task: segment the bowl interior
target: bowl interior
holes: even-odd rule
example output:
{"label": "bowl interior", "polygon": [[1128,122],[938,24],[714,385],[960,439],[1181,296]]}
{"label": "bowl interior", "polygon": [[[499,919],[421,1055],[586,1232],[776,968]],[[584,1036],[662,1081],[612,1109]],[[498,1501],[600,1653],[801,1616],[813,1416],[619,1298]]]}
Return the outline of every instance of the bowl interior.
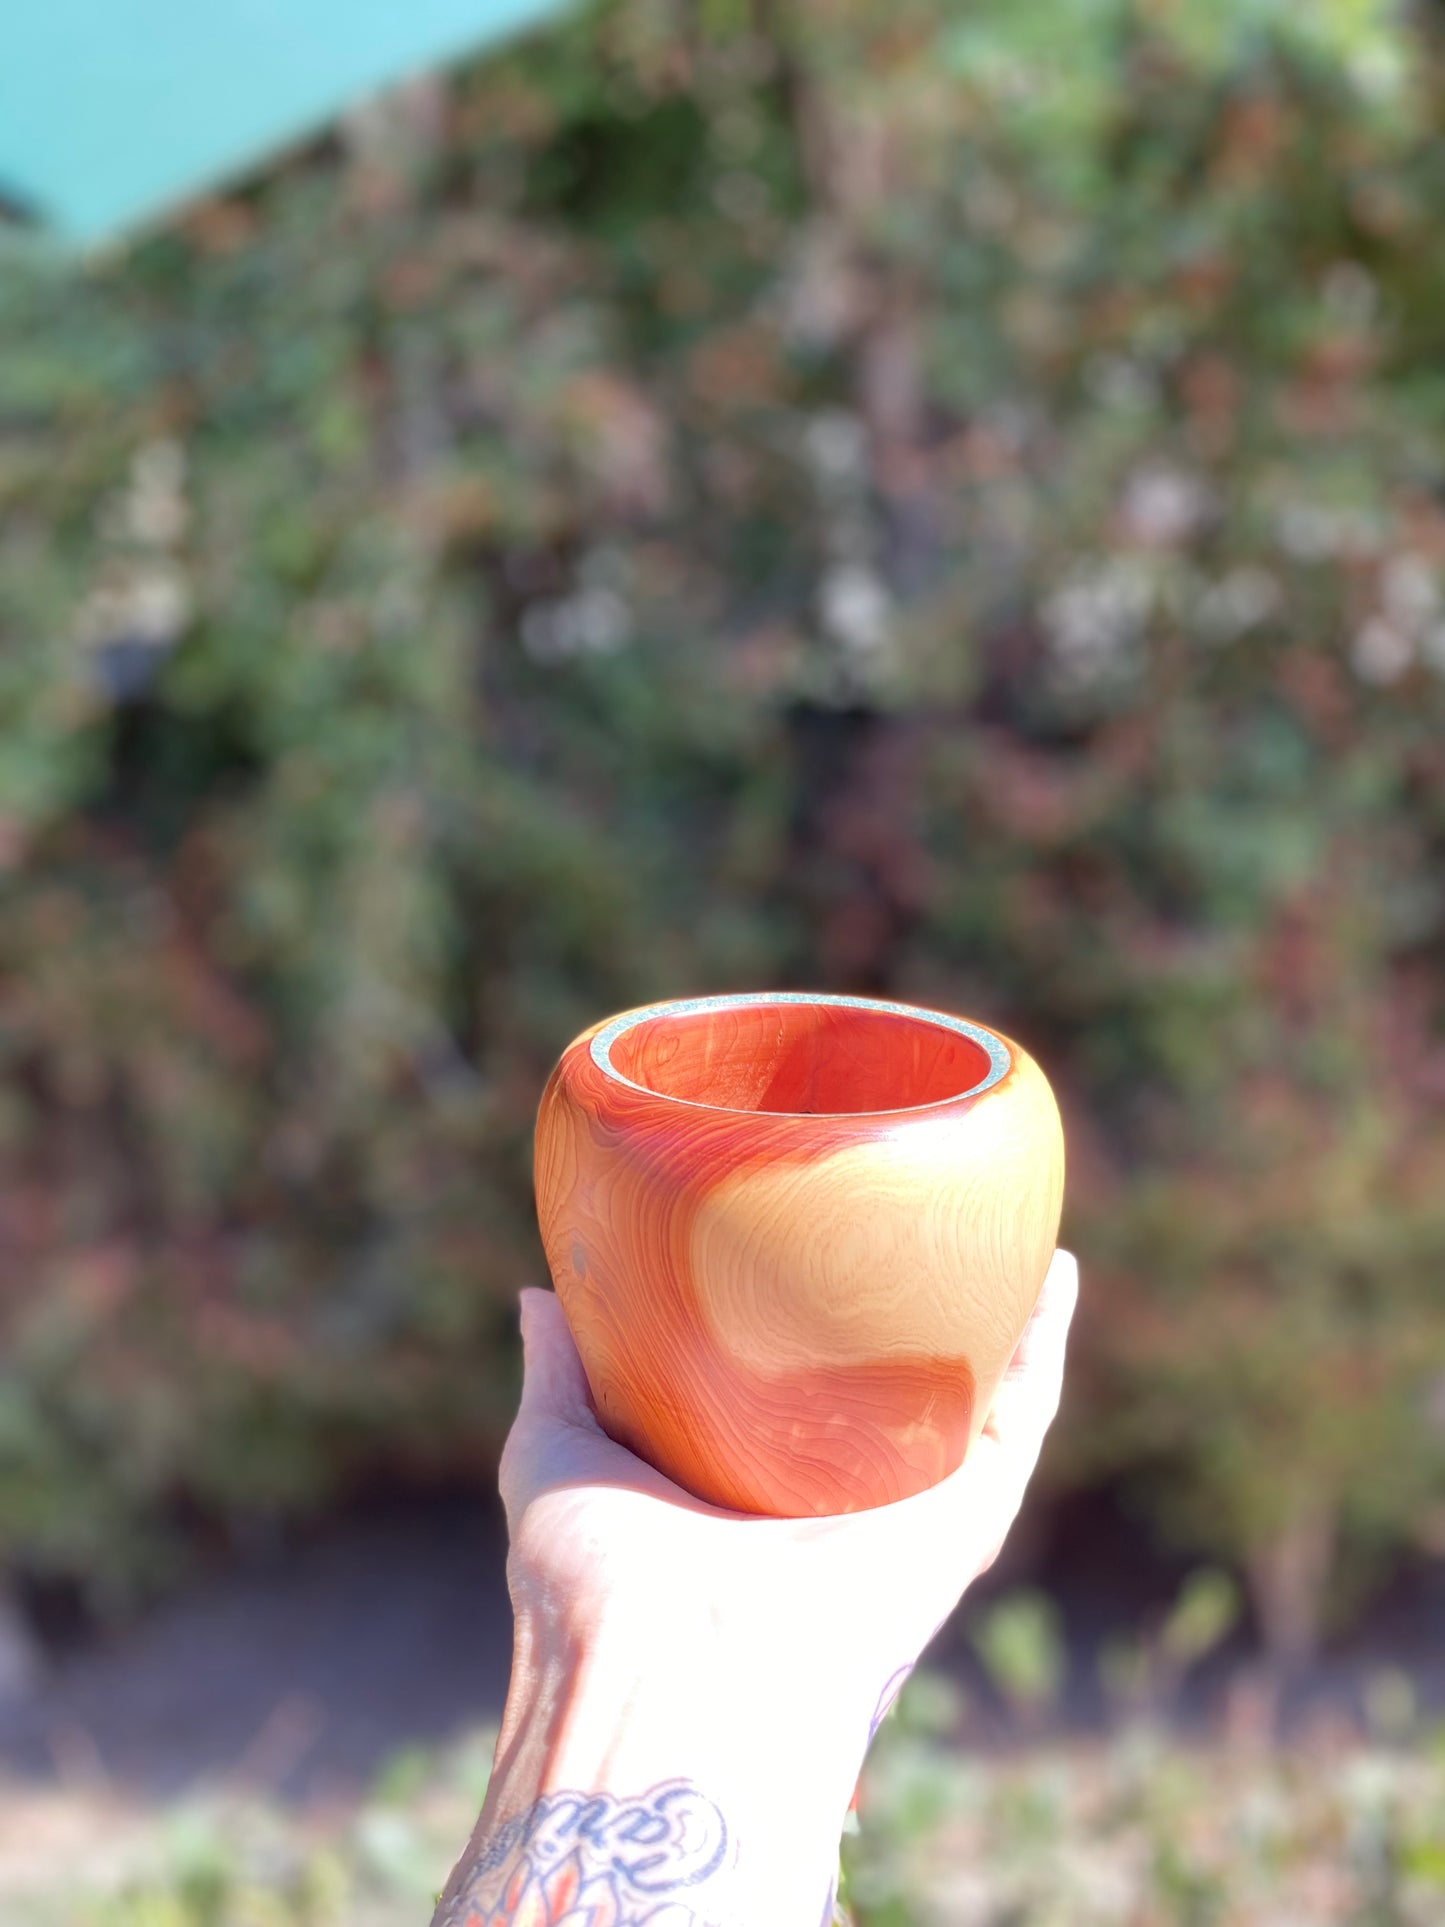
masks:
{"label": "bowl interior", "polygon": [[609,1034],[600,1060],[609,1072],[658,1095],[721,1109],[805,1115],[900,1111],[957,1098],[991,1081],[999,1069],[996,1055],[959,1023],[893,1006],[846,1001],[752,999],[659,1007]]}

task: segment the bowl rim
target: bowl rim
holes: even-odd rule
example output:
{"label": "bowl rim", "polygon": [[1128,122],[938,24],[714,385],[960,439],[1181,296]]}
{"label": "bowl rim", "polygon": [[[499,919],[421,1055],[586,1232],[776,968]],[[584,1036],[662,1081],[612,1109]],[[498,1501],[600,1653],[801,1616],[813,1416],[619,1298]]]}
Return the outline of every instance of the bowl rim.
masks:
{"label": "bowl rim", "polygon": [[[735,993],[666,1000],[616,1015],[591,1037],[589,1055],[603,1077],[656,1101],[708,1112],[765,1119],[806,1119],[810,1121],[909,1117],[945,1109],[980,1097],[999,1084],[1014,1067],[1014,1053],[1004,1038],[971,1021],[926,1007],[844,994],[782,991]],[[759,1007],[778,1004],[807,1005],[851,1008],[918,1020],[954,1031],[982,1048],[990,1061],[986,1075],[971,1087],[925,1103],[882,1110],[823,1112],[785,1112],[701,1103],[636,1083],[611,1064],[611,1045],[626,1032],[654,1018],[736,1008]]]}

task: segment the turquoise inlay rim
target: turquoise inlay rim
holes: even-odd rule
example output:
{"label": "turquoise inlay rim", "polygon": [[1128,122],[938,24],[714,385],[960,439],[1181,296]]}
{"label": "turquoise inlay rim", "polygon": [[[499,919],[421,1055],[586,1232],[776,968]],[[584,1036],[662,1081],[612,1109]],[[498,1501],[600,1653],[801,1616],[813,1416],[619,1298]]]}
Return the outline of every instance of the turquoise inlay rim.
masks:
{"label": "turquoise inlay rim", "polygon": [[997,1084],[1012,1068],[1012,1056],[1002,1039],[977,1025],[949,1014],[895,1002],[847,995],[800,992],[758,992],[670,1000],[624,1014],[610,1021],[591,1041],[590,1056],[603,1075],[645,1095],[697,1109],[724,1111],[740,1115],[787,1118],[818,1115],[814,1113],[751,1111],[739,1107],[703,1104],[639,1085],[616,1069],[609,1055],[616,1038],[640,1024],[662,1016],[683,1016],[703,1011],[785,1004],[818,1005],[854,1008],[920,1020],[957,1032],[984,1050],[990,1062],[986,1076],[974,1086],[926,1104],[906,1106],[886,1111],[839,1112],[840,1117],[894,1117],[912,1115],[980,1096]]}

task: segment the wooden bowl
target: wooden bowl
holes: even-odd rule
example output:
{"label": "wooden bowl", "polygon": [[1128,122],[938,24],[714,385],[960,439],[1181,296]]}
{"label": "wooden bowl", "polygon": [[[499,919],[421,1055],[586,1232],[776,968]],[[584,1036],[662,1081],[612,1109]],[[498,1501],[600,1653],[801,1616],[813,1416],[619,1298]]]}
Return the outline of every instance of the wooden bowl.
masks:
{"label": "wooden bowl", "polygon": [[604,1428],[698,1497],[731,1510],[790,1516],[833,1514],[877,1506],[923,1489],[958,1467],[977,1433],[1036,1300],[1054,1249],[1062,1199],[1063,1143],[1057,1108],[1045,1077],[1016,1043],[955,1016],[853,997],[776,993],[684,1000],[626,1012],[580,1035],[561,1057],[542,1098],[536,1134],[536,1195],[546,1255]]}

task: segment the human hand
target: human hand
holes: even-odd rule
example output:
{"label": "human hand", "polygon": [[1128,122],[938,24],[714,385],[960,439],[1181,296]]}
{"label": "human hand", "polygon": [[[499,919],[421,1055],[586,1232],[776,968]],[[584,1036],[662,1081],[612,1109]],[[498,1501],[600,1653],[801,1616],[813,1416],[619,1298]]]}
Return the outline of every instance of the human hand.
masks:
{"label": "human hand", "polygon": [[1017,1511],[1060,1397],[1066,1337],[1077,1294],[1077,1265],[1060,1251],[982,1432],[961,1469],[931,1489],[879,1509],[829,1518],[773,1519],[720,1511],[697,1500],[602,1432],[561,1306],[550,1292],[523,1293],[524,1393],[500,1466],[510,1537],[508,1572],[517,1624],[517,1654],[488,1806],[493,1826],[555,1788],[623,1795],[685,1779],[728,1821],[749,1922],[811,1920],[867,1742],[918,1656],[973,1579],[994,1561]]}

